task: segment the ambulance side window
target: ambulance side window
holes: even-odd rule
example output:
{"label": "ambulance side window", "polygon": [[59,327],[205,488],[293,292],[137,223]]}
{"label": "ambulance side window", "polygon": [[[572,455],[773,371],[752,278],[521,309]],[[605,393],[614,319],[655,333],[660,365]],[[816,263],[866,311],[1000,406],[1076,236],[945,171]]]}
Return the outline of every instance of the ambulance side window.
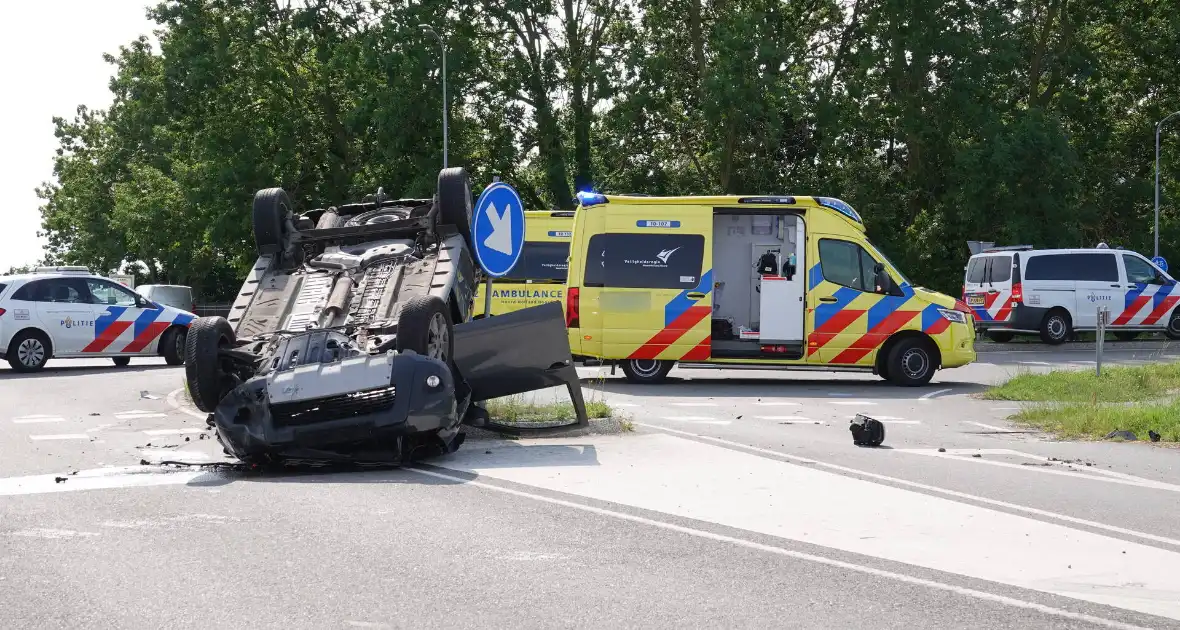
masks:
{"label": "ambulance side window", "polygon": [[588,242],[583,286],[596,287],[692,290],[700,283],[704,254],[704,236],[699,234],[621,233],[608,233],[593,235]]}
{"label": "ambulance side window", "polygon": [[829,239],[821,239],[819,245],[821,269],[824,279],[835,284],[866,292],[875,292],[874,266],[877,262],[870,254],[857,244],[845,241]]}

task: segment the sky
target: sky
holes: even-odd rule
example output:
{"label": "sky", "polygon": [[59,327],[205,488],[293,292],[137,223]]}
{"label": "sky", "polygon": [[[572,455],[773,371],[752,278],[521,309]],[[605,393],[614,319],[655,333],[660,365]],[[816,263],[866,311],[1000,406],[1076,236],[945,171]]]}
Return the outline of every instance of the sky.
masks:
{"label": "sky", "polygon": [[154,25],[145,15],[149,0],[22,0],[4,4],[4,20],[0,27],[0,86],[4,86],[0,107],[0,198],[5,201],[0,213],[0,275],[12,266],[37,263],[42,256],[44,241],[36,236],[40,226],[39,200],[34,189],[52,178],[53,158],[56,147],[52,116],[72,117],[78,104],[104,110],[112,101],[108,86],[114,68],[102,60],[103,53],[112,53],[141,34],[150,35]]}

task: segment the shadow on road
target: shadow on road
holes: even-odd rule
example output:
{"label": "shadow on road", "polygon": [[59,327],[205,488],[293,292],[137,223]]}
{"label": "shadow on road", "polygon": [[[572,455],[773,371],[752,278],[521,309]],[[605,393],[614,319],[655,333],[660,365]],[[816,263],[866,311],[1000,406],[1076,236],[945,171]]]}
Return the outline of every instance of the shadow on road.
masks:
{"label": "shadow on road", "polygon": [[[384,484],[452,485],[477,480],[479,475],[446,468],[448,462],[455,454],[422,459],[402,466],[386,465],[360,465],[338,464],[288,466],[268,468],[253,468],[243,464],[226,464],[213,467],[207,473],[187,482],[190,487],[217,487],[240,482],[270,483],[333,484]],[[594,445],[568,444],[548,444],[524,445],[509,441],[472,440],[464,445],[463,460],[467,465],[486,469],[568,466],[599,466],[598,454]],[[413,472],[413,468],[464,479],[460,482]]]}
{"label": "shadow on road", "polygon": [[582,386],[586,389],[625,395],[651,397],[673,396],[684,398],[743,397],[747,398],[770,397],[818,397],[823,398],[860,397],[878,399],[911,400],[942,390],[952,390],[938,396],[970,394],[983,391],[988,387],[980,383],[945,381],[914,388],[900,387],[882,380],[840,380],[783,378],[689,378],[669,376],[664,383],[649,385],[631,384],[620,375],[616,377],[590,377],[581,379]]}

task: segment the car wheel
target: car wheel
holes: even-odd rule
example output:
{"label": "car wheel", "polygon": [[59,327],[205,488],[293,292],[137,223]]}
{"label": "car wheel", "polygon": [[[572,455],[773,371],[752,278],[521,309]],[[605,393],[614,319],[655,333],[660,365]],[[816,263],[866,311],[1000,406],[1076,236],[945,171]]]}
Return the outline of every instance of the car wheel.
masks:
{"label": "car wheel", "polygon": [[237,335],[224,317],[199,317],[191,323],[186,336],[184,357],[186,382],[190,396],[198,409],[207,413],[212,412],[220,401],[232,388],[233,384],[232,380],[222,367],[219,350],[232,347]]}
{"label": "car wheel", "polygon": [[1044,343],[1052,345],[1059,345],[1065,342],[1071,338],[1073,334],[1072,327],[1068,313],[1062,310],[1053,310],[1046,315],[1042,323],[1040,331],[1040,337]]}
{"label": "car wheel", "polygon": [[17,372],[34,372],[43,368],[52,354],[52,346],[47,337],[39,331],[27,330],[16,334],[10,343],[6,356],[11,367]]}
{"label": "car wheel", "polygon": [[118,357],[112,357],[113,362],[115,366],[120,367],[125,367],[129,365],[131,361],[131,357],[120,356]]}
{"label": "car wheel", "polygon": [[937,367],[936,354],[930,342],[924,339],[912,338],[906,338],[896,343],[890,351],[885,363],[889,380],[897,385],[910,387],[926,385],[931,380]]}
{"label": "car wheel", "polygon": [[1005,331],[990,331],[985,334],[990,340],[996,343],[1007,343],[1014,339],[1016,333]]}
{"label": "car wheel", "polygon": [[438,203],[440,207],[440,219],[442,223],[453,225],[471,246],[471,228],[473,208],[473,203],[470,179],[465,169],[461,167],[444,168],[439,174],[437,184]]}
{"label": "car wheel", "polygon": [[1176,309],[1170,316],[1168,326],[1165,332],[1166,337],[1172,340],[1180,340],[1180,309]]}
{"label": "car wheel", "polygon": [[1120,331],[1114,333],[1115,338],[1120,341],[1129,342],[1127,341],[1132,341],[1139,337],[1140,333],[1131,331]]}
{"label": "car wheel", "polygon": [[406,302],[400,313],[397,327],[396,348],[400,353],[409,350],[418,354],[439,360],[451,366],[453,360],[453,322],[446,304],[441,298],[434,296],[418,296]]}
{"label": "car wheel", "polygon": [[674,366],[674,362],[654,359],[631,359],[622,363],[622,369],[627,380],[633,383],[644,384],[650,384],[662,382]]}
{"label": "car wheel", "polygon": [[180,327],[174,327],[165,332],[161,340],[161,353],[165,360],[167,365],[174,366],[182,365],[184,361],[185,345],[187,333],[187,329]]}
{"label": "car wheel", "polygon": [[287,193],[281,188],[269,188],[257,192],[253,200],[252,213],[253,229],[259,255],[270,255],[282,253],[287,249],[286,221],[292,212],[293,205]]}

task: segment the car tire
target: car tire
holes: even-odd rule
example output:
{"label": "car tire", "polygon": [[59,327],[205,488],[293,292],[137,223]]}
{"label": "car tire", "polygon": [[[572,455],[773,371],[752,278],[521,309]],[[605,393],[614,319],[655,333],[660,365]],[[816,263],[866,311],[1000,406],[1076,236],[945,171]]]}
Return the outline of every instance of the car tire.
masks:
{"label": "car tire", "polygon": [[474,250],[471,233],[472,224],[473,202],[470,179],[465,169],[461,167],[451,167],[440,171],[437,182],[437,192],[441,223],[453,225],[468,243],[469,247]]}
{"label": "car tire", "polygon": [[1175,340],[1180,340],[1180,309],[1177,309],[1170,315],[1168,325],[1165,331],[1165,335],[1168,339]]}
{"label": "car tire", "polygon": [[1071,339],[1074,334],[1069,314],[1062,309],[1056,309],[1047,313],[1041,324],[1040,331],[1040,337],[1044,343],[1051,345],[1060,345]]}
{"label": "car tire", "polygon": [[1141,332],[1131,331],[1119,331],[1114,333],[1115,338],[1119,341],[1127,342],[1132,341],[1138,338]]}
{"label": "car tire", "polygon": [[198,409],[208,413],[213,412],[217,405],[232,387],[232,382],[223,369],[218,349],[232,347],[237,337],[227,320],[222,317],[199,317],[190,324],[186,337],[184,358],[186,382],[189,395]]}
{"label": "car tire", "polygon": [[161,350],[160,354],[164,357],[167,365],[172,366],[178,366],[184,364],[185,345],[187,333],[187,329],[182,327],[173,327],[164,333],[161,339]]}
{"label": "car tire", "polygon": [[1015,333],[1006,331],[990,331],[986,333],[986,335],[990,341],[997,343],[1006,343],[1012,341],[1015,337]]}
{"label": "car tire", "polygon": [[622,368],[626,379],[630,382],[638,384],[652,384],[664,381],[668,374],[674,366],[674,362],[670,361],[651,359],[630,359],[622,362]]}
{"label": "car tire", "polygon": [[42,369],[52,355],[52,345],[47,336],[38,330],[25,330],[16,334],[11,341],[6,354],[9,364],[15,371],[25,373],[38,371]]}
{"label": "car tire", "polygon": [[900,386],[911,387],[926,385],[932,378],[937,368],[937,354],[932,343],[926,339],[916,338],[904,338],[897,342],[890,350],[885,362],[886,370],[890,382]]}
{"label": "car tire", "polygon": [[400,313],[397,327],[396,348],[398,352],[411,351],[421,355],[440,360],[449,366],[453,364],[453,342],[454,338],[453,323],[447,304],[438,296],[417,296],[407,301],[403,306]]}
{"label": "car tire", "polygon": [[131,357],[121,356],[111,358],[115,366],[120,367],[127,367],[131,361]]}
{"label": "car tire", "polygon": [[269,255],[280,254],[286,250],[288,237],[286,223],[292,212],[293,205],[289,196],[282,188],[269,188],[257,192],[253,200],[252,213],[253,230],[259,255]]}

